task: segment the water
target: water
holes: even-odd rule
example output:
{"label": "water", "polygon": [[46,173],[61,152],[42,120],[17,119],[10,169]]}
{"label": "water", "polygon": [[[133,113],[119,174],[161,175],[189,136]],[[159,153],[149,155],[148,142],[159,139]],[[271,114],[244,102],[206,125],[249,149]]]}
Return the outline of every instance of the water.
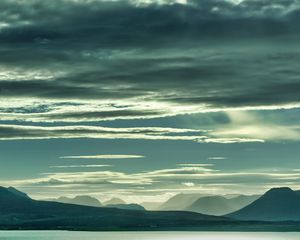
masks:
{"label": "water", "polygon": [[231,232],[78,232],[56,231],[0,231],[0,240],[184,240],[253,240],[300,240],[300,233],[253,233]]}

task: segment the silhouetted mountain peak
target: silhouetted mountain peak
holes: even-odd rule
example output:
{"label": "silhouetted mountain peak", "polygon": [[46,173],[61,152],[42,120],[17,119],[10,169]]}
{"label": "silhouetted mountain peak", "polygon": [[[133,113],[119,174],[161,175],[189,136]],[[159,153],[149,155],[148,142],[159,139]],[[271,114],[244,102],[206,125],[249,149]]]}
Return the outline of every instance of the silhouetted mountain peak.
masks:
{"label": "silhouetted mountain peak", "polygon": [[283,199],[288,199],[298,197],[299,195],[291,189],[287,187],[282,187],[280,188],[273,188],[266,192],[262,197],[264,199]]}
{"label": "silhouetted mountain peak", "polygon": [[21,197],[23,197],[29,199],[31,198],[26,194],[27,193],[22,192],[15,188],[10,186],[10,187],[7,188],[8,191],[12,193]]}
{"label": "silhouetted mountain peak", "polygon": [[273,188],[268,191],[262,196],[251,204],[240,210],[228,215],[230,217],[236,218],[242,220],[263,220],[272,221],[295,220],[300,220],[300,196],[298,193],[287,187],[282,187],[280,188]]}
{"label": "silhouetted mountain peak", "polygon": [[20,198],[31,199],[27,196],[28,195],[12,187],[7,188],[0,186],[0,198],[5,198],[9,197],[14,198],[12,197],[18,198]]}
{"label": "silhouetted mountain peak", "polygon": [[26,194],[19,191],[17,189],[11,188],[0,187],[0,215],[4,213],[11,212],[15,212],[28,206],[31,205],[31,204],[33,200],[29,198]]}
{"label": "silhouetted mountain peak", "polygon": [[268,191],[265,194],[265,195],[270,194],[293,194],[295,193],[291,188],[287,187],[281,187],[277,188],[272,188]]}

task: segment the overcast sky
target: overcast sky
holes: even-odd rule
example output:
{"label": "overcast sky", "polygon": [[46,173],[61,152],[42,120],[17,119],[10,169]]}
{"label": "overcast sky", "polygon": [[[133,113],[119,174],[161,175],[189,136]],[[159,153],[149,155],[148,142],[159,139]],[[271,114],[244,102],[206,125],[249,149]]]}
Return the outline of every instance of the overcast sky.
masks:
{"label": "overcast sky", "polygon": [[90,0],[0,0],[0,184],[6,186],[12,185],[38,198],[90,194],[104,200],[116,195],[130,202],[141,201],[162,201],[172,195],[181,192],[200,192],[213,194],[262,192],[274,186],[288,186],[299,189],[300,97],[300,0],[226,0],[132,1],[120,0],[112,1]]}

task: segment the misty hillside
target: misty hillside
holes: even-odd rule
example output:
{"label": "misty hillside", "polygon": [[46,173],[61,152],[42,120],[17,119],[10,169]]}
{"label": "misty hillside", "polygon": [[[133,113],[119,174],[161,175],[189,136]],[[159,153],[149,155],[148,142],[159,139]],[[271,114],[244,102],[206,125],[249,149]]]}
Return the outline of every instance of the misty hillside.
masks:
{"label": "misty hillside", "polygon": [[226,198],[221,196],[214,196],[204,197],[200,198],[193,203],[184,210],[186,210],[206,214],[219,216],[227,214],[240,209],[251,203],[259,197],[255,196],[248,196],[243,195],[229,199]]}
{"label": "misty hillside", "polygon": [[143,202],[139,204],[141,205],[147,210],[158,210],[159,208],[163,203],[161,202]]}
{"label": "misty hillside", "polygon": [[158,209],[159,210],[183,210],[185,209],[198,199],[204,196],[206,196],[205,195],[197,193],[187,194],[180,193],[172,197],[162,204]]}

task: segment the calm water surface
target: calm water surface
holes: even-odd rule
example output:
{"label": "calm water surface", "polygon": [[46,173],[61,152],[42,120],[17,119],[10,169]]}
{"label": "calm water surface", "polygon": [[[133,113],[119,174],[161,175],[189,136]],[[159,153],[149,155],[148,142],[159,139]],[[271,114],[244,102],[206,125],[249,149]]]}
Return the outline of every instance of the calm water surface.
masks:
{"label": "calm water surface", "polygon": [[300,233],[239,233],[217,232],[77,232],[55,231],[0,231],[0,240],[69,240],[253,240],[251,239],[260,240],[300,240]]}

